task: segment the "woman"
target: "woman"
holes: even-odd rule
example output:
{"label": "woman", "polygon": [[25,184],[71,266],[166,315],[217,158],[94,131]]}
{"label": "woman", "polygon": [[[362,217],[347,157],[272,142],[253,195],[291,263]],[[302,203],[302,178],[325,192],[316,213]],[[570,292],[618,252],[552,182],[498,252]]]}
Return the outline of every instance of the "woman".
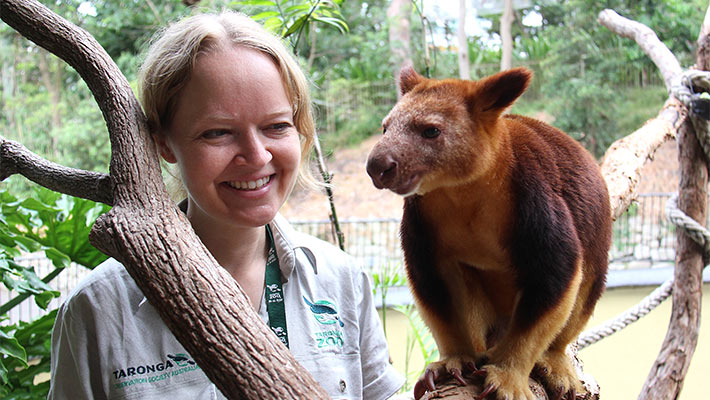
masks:
{"label": "woman", "polygon": [[[187,196],[180,205],[199,237],[220,264],[238,281],[256,311],[293,353],[295,357],[334,398],[381,399],[392,396],[404,381],[389,364],[386,344],[373,301],[368,279],[346,254],[320,240],[294,231],[278,212],[295,184],[315,136],[306,78],[281,42],[247,17],[236,13],[192,16],[167,28],[151,46],[141,71],[142,101],[150,129],[163,160],[176,165]],[[52,338],[52,369],[50,399],[109,398],[144,399],[180,398],[199,399],[223,398],[161,320],[120,263],[110,259],[95,269],[72,293],[59,311]],[[283,302],[269,302],[282,296]]]}

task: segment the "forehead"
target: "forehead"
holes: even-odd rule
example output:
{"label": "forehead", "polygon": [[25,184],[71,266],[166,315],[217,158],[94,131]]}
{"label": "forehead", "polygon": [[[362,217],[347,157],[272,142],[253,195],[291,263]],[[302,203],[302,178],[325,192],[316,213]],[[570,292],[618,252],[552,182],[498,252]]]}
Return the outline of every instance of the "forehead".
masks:
{"label": "forehead", "polygon": [[277,64],[271,56],[261,51],[245,46],[228,44],[213,47],[206,51],[200,52],[195,60],[190,79],[205,79],[217,75],[222,75],[219,79],[230,78],[234,80],[248,81],[252,75],[263,75],[267,76],[271,79],[277,78],[276,80],[280,81],[281,73]]}
{"label": "forehead", "polygon": [[231,46],[200,54],[197,59],[190,77],[182,91],[178,93],[173,121],[185,124],[217,118],[243,120],[247,118],[254,118],[270,113],[287,111],[292,113],[293,109],[276,64],[271,57],[259,51],[241,46]]}
{"label": "forehead", "polygon": [[466,105],[461,90],[454,85],[444,83],[436,85],[423,87],[417,87],[404,95],[390,112],[383,120],[383,124],[400,123],[406,122],[415,123],[441,124],[466,112]]}

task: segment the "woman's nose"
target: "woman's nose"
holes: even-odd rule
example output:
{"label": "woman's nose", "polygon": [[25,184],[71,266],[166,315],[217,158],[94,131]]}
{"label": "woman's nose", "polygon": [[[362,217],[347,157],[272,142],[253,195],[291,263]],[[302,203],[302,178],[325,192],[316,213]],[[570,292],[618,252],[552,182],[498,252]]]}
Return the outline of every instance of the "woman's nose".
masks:
{"label": "woman's nose", "polygon": [[251,129],[248,131],[241,135],[238,141],[238,151],[234,160],[238,163],[248,165],[262,166],[268,163],[272,159],[272,155],[267,147],[266,138],[255,129]]}

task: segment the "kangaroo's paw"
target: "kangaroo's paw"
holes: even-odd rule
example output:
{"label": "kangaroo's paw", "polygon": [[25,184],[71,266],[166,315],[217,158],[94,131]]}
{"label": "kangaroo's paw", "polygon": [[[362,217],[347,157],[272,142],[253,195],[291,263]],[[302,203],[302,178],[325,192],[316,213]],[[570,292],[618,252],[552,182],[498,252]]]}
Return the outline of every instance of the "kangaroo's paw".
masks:
{"label": "kangaroo's paw", "polygon": [[415,384],[414,391],[415,400],[421,398],[427,391],[432,392],[436,390],[436,384],[452,376],[462,385],[468,385],[463,376],[470,375],[476,376],[484,373],[477,368],[473,357],[467,356],[454,356],[429,364],[422,375]]}
{"label": "kangaroo's paw", "polygon": [[[535,400],[536,398],[529,387],[529,381],[528,374],[524,371],[508,368],[502,368],[490,363],[482,368],[486,373],[485,386],[484,392],[478,398],[478,400],[487,399],[508,400]],[[495,393],[494,397],[490,396]]]}
{"label": "kangaroo's paw", "polygon": [[576,393],[580,393],[582,389],[579,379],[569,358],[564,352],[548,351],[543,356],[541,360],[537,362],[534,370],[536,374],[540,376],[544,384],[550,392],[556,393],[558,400],[564,399],[571,400],[575,399]]}

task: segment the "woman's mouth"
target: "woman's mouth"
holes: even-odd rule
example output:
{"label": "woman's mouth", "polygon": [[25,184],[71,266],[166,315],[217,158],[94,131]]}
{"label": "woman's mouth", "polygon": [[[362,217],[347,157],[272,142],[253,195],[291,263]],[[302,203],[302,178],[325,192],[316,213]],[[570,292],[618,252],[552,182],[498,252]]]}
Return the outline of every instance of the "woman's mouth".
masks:
{"label": "woman's mouth", "polygon": [[256,190],[261,188],[267,185],[270,181],[272,176],[266,176],[257,180],[245,181],[232,181],[226,182],[229,186],[235,189],[240,190]]}

